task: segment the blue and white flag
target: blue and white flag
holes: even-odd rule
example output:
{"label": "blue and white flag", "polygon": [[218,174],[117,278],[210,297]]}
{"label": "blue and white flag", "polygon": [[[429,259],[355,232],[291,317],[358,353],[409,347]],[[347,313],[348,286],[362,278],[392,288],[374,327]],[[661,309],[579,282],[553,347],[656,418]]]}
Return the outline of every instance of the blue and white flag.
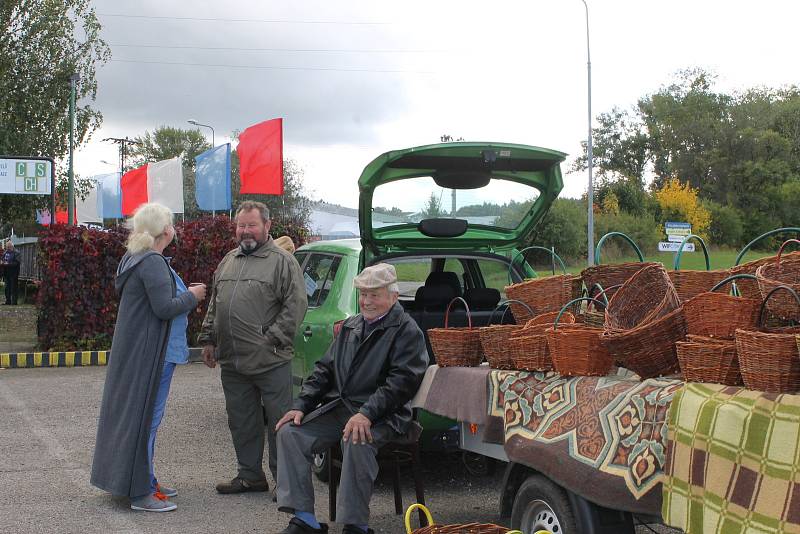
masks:
{"label": "blue and white flag", "polygon": [[231,209],[231,144],[227,143],[213,148],[201,154],[196,157],[196,199],[199,209],[209,211],[226,211]]}
{"label": "blue and white flag", "polygon": [[120,185],[120,180],[121,174],[118,172],[107,174],[91,177],[98,182],[97,207],[97,213],[104,219],[115,219],[123,217],[121,204],[122,200]]}

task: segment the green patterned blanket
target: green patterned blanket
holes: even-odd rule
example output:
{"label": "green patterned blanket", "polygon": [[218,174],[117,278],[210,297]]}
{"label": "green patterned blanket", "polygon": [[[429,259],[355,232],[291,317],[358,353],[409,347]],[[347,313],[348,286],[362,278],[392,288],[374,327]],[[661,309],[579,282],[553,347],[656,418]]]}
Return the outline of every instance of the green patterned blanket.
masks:
{"label": "green patterned blanket", "polygon": [[673,394],[682,386],[683,382],[664,378],[641,381],[637,378],[622,376],[561,378],[558,374],[492,370],[489,376],[489,414],[504,419],[505,450],[510,460],[530,466],[587,499],[603,506],[634,512],[658,515],[661,509],[661,494],[660,485],[666,454],[667,414]]}
{"label": "green patterned blanket", "polygon": [[691,383],[675,394],[669,412],[669,446],[663,486],[662,518],[667,524],[682,529],[689,534],[710,533],[800,533],[800,396],[767,394],[734,387]]}

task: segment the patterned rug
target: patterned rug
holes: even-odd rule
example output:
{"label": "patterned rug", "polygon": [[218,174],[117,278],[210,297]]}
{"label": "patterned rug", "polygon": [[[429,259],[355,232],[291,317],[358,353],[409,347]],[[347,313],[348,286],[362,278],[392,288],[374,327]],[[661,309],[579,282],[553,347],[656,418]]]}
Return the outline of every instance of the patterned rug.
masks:
{"label": "patterned rug", "polygon": [[669,405],[675,392],[683,385],[681,381],[663,378],[643,380],[628,376],[582,377],[563,378],[556,374],[492,370],[489,379],[489,415],[502,417],[505,422],[505,449],[509,459],[532,467],[583,497],[602,506],[639,513],[659,515],[661,508],[661,492],[660,483],[666,459],[667,428],[666,422]]}
{"label": "patterned rug", "polygon": [[670,444],[663,488],[663,519],[668,525],[680,528],[690,534],[712,532],[728,534],[743,533],[800,533],[800,396],[767,394],[734,387],[692,383],[675,395],[669,414],[669,432]]}

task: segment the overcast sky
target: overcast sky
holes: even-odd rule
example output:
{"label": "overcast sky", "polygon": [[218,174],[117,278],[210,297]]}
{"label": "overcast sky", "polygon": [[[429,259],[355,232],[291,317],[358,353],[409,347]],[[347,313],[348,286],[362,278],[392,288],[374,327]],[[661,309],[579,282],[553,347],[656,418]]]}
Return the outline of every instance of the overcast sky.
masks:
{"label": "overcast sky", "polygon": [[[586,26],[581,0],[375,2],[341,1],[274,1],[96,0],[94,4],[103,27],[102,36],[112,49],[114,59],[98,70],[98,98],[94,105],[104,114],[103,126],[76,156],[76,170],[82,177],[113,171],[118,159],[118,146],[100,140],[106,137],[134,137],[163,125],[187,128],[190,117],[215,127],[217,145],[230,140],[230,133],[269,118],[284,118],[284,154],[304,168],[306,191],[312,198],[357,207],[357,178],[368,162],[385,151],[438,142],[444,133],[470,141],[501,141],[535,145],[567,152],[571,163],[587,134]],[[799,4],[789,0],[736,1],[684,0],[589,0],[592,73],[592,107],[594,116],[615,106],[629,108],[642,96],[668,83],[679,68],[700,67],[717,72],[719,90],[736,91],[759,85],[776,87],[800,82],[800,63],[796,59]],[[577,197],[586,190],[586,173],[565,174],[565,196]],[[425,199],[406,198],[397,200],[398,207],[411,210]]]}

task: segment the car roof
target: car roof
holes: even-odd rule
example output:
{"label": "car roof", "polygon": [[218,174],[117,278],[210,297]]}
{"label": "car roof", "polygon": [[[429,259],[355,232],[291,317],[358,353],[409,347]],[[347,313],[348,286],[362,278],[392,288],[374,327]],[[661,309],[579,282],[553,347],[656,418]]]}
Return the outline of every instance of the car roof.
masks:
{"label": "car roof", "polygon": [[354,238],[349,239],[323,240],[308,243],[298,248],[296,252],[330,252],[348,255],[358,255],[362,247],[360,239]]}

